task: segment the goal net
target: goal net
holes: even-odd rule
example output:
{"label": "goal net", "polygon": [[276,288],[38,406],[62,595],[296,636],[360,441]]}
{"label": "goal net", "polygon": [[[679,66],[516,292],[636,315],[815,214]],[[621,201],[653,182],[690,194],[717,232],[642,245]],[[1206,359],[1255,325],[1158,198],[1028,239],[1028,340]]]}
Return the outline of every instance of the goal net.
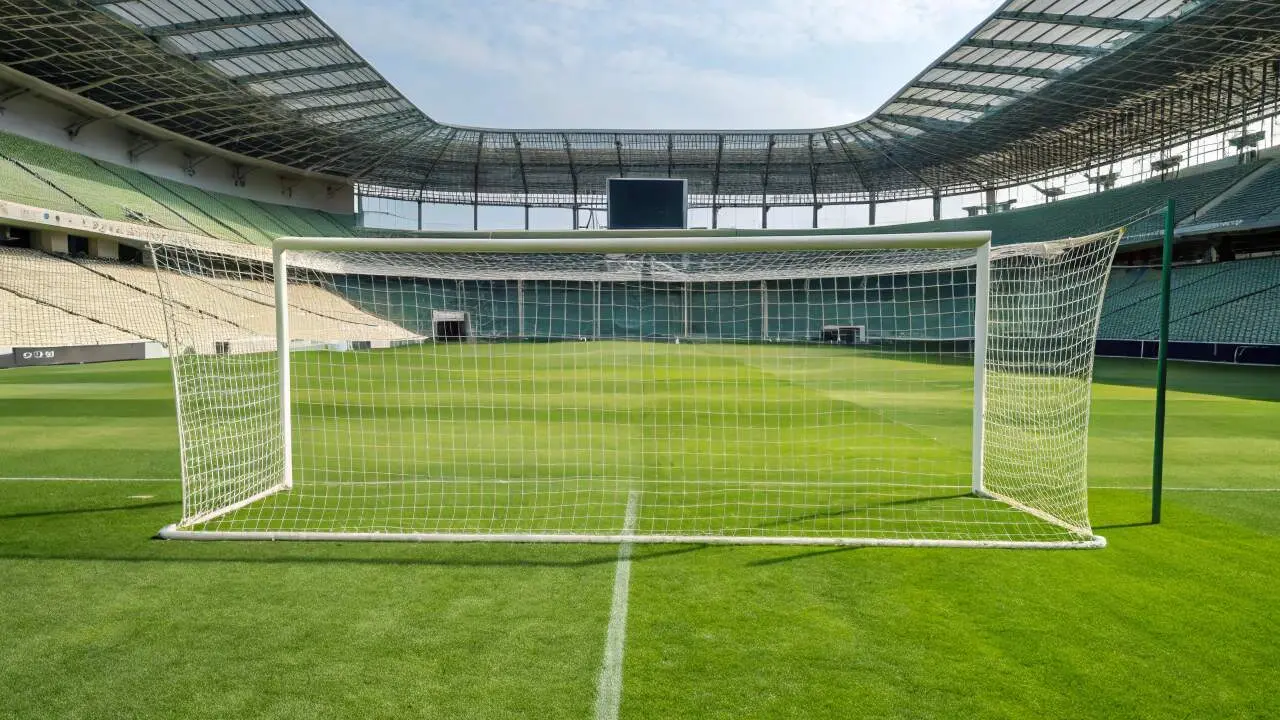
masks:
{"label": "goal net", "polygon": [[[1090,385],[1099,308],[1119,232],[1057,242],[990,247],[985,233],[912,235],[652,233],[642,238],[604,232],[388,239],[283,239],[271,264],[170,245],[152,247],[168,318],[182,452],[183,516],[166,537],[206,538],[615,541],[1084,547],[1103,544],[1090,528],[1085,484]],[[190,322],[206,314],[228,322]]]}

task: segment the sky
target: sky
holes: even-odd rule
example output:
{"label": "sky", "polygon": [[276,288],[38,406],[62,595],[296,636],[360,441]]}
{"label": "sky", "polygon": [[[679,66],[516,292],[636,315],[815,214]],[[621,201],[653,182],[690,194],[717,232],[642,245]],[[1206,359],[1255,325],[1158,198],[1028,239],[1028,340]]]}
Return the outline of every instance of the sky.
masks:
{"label": "sky", "polygon": [[838,125],[867,116],[998,7],[1000,0],[308,0],[308,4],[394,85],[433,119],[452,124],[508,128],[739,129],[782,129]]}

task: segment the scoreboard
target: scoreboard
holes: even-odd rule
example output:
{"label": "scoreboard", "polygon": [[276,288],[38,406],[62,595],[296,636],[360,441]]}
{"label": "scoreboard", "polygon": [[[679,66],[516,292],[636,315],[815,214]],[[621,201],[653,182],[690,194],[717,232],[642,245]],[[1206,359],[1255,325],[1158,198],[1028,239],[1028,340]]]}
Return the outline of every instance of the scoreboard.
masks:
{"label": "scoreboard", "polygon": [[657,178],[610,178],[607,182],[607,202],[608,228],[613,229],[641,230],[650,229],[687,229],[687,181],[683,179]]}

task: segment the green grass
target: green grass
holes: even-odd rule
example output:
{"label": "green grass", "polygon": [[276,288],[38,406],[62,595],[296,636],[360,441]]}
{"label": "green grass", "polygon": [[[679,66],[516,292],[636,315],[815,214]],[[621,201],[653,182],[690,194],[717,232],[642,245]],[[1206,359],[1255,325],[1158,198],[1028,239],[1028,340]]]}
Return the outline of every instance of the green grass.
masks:
{"label": "green grass", "polygon": [[[722,535],[1068,541],[1077,535],[998,502],[970,494],[972,368],[827,346],[607,342],[432,345],[361,353],[295,352],[293,363],[293,488],[229,514],[185,524],[197,530],[619,534],[630,497],[638,503],[637,533],[649,535]],[[227,418],[229,405],[252,408],[227,423],[197,422],[205,441],[187,450],[191,465],[208,469],[197,481],[203,490],[187,512],[197,518],[274,486],[280,475],[272,399],[260,389],[270,386],[271,365],[248,356],[193,360],[192,377],[249,377],[245,392],[197,394],[183,406],[191,416]],[[1084,526],[1082,496],[1054,511]],[[1002,438],[1015,457],[1038,438],[1030,431],[1027,438]],[[1036,378],[1005,378],[1021,392],[1032,391]],[[258,469],[255,482],[228,482],[245,476],[245,467]],[[1051,476],[1056,467],[1046,461],[1040,473]],[[266,439],[256,444],[226,434]],[[989,485],[1007,488],[993,472]]]}
{"label": "green grass", "polygon": [[[1280,489],[1280,370],[1174,364],[1171,381],[1165,524],[1147,526],[1152,400],[1149,362],[1099,361],[1090,445],[1091,518],[1110,546],[1094,552],[1051,552],[678,546],[637,548],[632,577],[622,712],[623,718],[881,718],[1260,718],[1280,716],[1275,689],[1280,686],[1280,492],[1212,492],[1208,489]],[[616,549],[608,546],[404,545],[161,542],[150,536],[180,514],[177,452],[168,364],[150,362],[0,371],[0,476],[151,478],[151,482],[0,481],[0,717],[299,717],[586,718],[592,715],[596,671],[604,642]]]}

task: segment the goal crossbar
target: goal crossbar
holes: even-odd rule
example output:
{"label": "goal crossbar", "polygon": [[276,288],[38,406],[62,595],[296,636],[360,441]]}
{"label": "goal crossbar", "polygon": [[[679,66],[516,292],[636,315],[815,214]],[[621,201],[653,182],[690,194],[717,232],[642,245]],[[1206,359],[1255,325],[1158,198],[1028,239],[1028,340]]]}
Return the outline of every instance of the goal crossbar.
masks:
{"label": "goal crossbar", "polygon": [[786,235],[737,233],[732,235],[701,236],[670,233],[635,234],[569,233],[544,236],[520,236],[491,233],[435,237],[393,238],[283,237],[272,243],[275,253],[289,250],[375,252],[454,253],[517,253],[540,254],[597,253],[705,253],[829,251],[865,249],[951,249],[977,248],[990,243],[991,231],[967,231],[924,234],[858,234]]}

